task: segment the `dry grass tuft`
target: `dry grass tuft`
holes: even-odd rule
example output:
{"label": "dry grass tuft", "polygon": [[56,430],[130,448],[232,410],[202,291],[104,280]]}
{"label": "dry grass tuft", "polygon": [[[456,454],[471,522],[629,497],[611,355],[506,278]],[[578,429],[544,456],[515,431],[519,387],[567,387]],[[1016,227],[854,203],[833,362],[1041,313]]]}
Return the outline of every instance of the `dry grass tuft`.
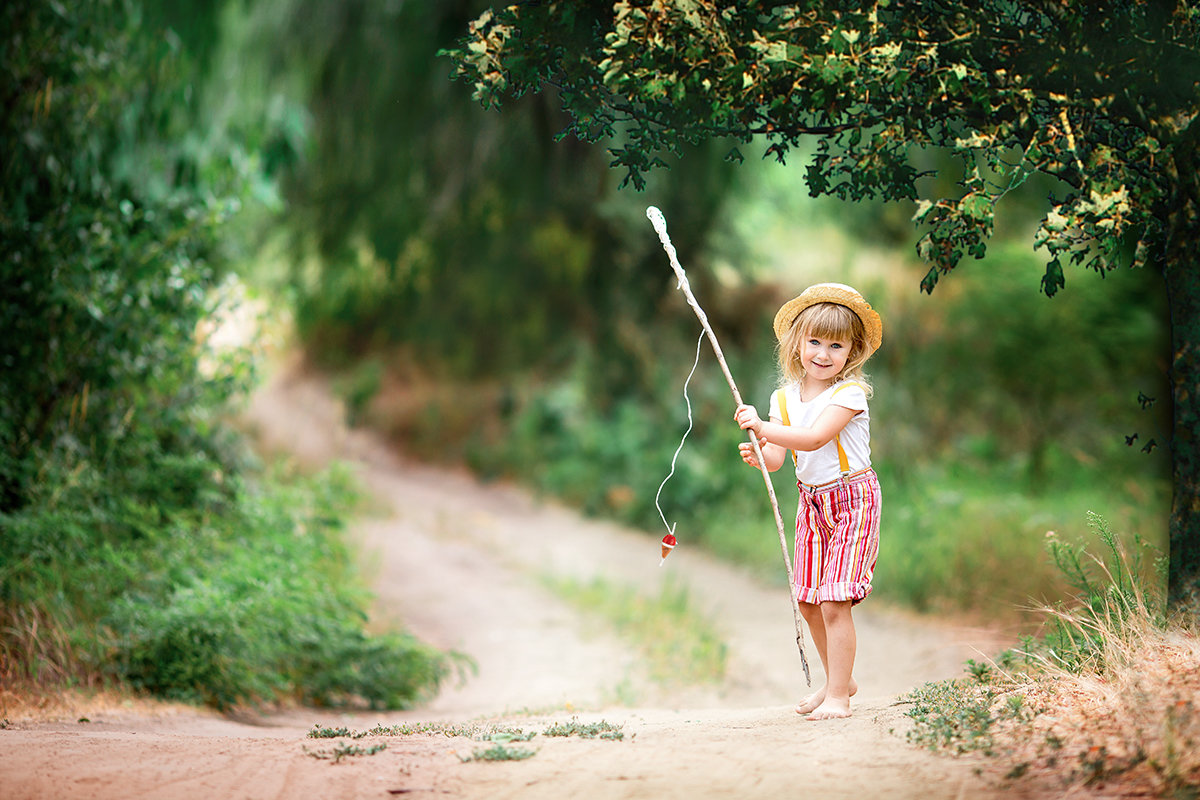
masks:
{"label": "dry grass tuft", "polygon": [[1024,776],[1036,782],[1052,782],[1074,794],[1165,797],[1194,800],[1200,796],[1200,659],[1200,638],[1193,624],[1185,622],[1162,628],[1147,615],[1136,614],[1117,620],[1112,617],[1090,618],[1076,617],[1068,621],[1081,628],[1092,628],[1102,643],[1092,662],[1078,673],[1047,666],[1024,688],[1027,704],[1043,712],[1029,719],[1000,726],[995,735],[1009,779]]}
{"label": "dry grass tuft", "polygon": [[1049,621],[1044,639],[1023,638],[1021,648],[1002,652],[993,665],[967,662],[970,677],[928,686],[910,696],[914,728],[908,738],[936,749],[963,752],[977,751],[993,758],[985,768],[1024,796],[1083,797],[1160,797],[1175,800],[1200,800],[1200,608],[1179,609],[1168,619],[1162,594],[1165,561],[1158,559],[1159,579],[1148,578],[1142,567],[1143,543],[1128,551],[1098,515],[1089,514],[1090,524],[1103,546],[1103,559],[1048,535],[1048,548],[1057,566],[1078,591],[1073,607],[1042,608]]}

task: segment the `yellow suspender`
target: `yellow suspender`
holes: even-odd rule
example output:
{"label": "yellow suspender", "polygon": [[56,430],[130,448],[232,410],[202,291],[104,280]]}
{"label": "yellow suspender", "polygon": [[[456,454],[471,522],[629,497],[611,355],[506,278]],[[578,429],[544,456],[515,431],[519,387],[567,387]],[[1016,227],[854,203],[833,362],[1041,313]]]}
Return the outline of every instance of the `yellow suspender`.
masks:
{"label": "yellow suspender", "polygon": [[[840,442],[840,432],[834,440],[838,455],[842,475],[846,475],[850,472],[847,456]],[[789,416],[786,407],[786,394],[784,389],[777,390],[779,405],[782,420],[785,425],[790,425]],[[790,451],[795,465],[797,461],[797,457],[795,451]],[[844,386],[835,391],[840,391]]]}

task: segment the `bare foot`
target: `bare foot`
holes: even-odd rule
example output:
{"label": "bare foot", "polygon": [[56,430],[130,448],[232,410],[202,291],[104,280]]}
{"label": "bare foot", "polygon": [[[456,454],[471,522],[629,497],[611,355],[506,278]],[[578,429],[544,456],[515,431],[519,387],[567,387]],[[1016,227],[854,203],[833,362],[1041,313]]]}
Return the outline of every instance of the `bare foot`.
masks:
{"label": "bare foot", "polygon": [[[807,714],[816,710],[825,700],[827,687],[823,686],[821,689],[815,692],[805,699],[795,707],[796,714]],[[851,679],[849,686],[849,696],[853,696],[857,693],[858,687],[855,680]]]}
{"label": "bare foot", "polygon": [[849,697],[844,700],[832,698],[828,698],[810,714],[805,718],[814,721],[841,718],[846,718],[851,716]]}

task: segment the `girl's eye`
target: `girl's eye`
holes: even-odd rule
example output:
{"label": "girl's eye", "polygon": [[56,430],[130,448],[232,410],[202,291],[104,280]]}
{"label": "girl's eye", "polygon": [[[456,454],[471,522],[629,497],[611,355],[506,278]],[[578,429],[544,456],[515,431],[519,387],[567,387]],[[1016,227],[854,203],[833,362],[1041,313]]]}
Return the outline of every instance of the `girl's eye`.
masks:
{"label": "girl's eye", "polygon": [[839,343],[832,343],[831,348],[834,349],[842,349],[843,345]]}

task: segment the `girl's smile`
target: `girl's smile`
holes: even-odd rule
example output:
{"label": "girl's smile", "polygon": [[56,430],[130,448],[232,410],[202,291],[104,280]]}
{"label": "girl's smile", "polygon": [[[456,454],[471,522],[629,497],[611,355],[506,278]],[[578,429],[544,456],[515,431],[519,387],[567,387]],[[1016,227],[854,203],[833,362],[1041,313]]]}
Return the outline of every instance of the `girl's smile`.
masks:
{"label": "girl's smile", "polygon": [[845,366],[851,351],[850,343],[841,340],[810,337],[804,340],[801,351],[801,363],[807,374],[818,381],[831,381],[839,375]]}

